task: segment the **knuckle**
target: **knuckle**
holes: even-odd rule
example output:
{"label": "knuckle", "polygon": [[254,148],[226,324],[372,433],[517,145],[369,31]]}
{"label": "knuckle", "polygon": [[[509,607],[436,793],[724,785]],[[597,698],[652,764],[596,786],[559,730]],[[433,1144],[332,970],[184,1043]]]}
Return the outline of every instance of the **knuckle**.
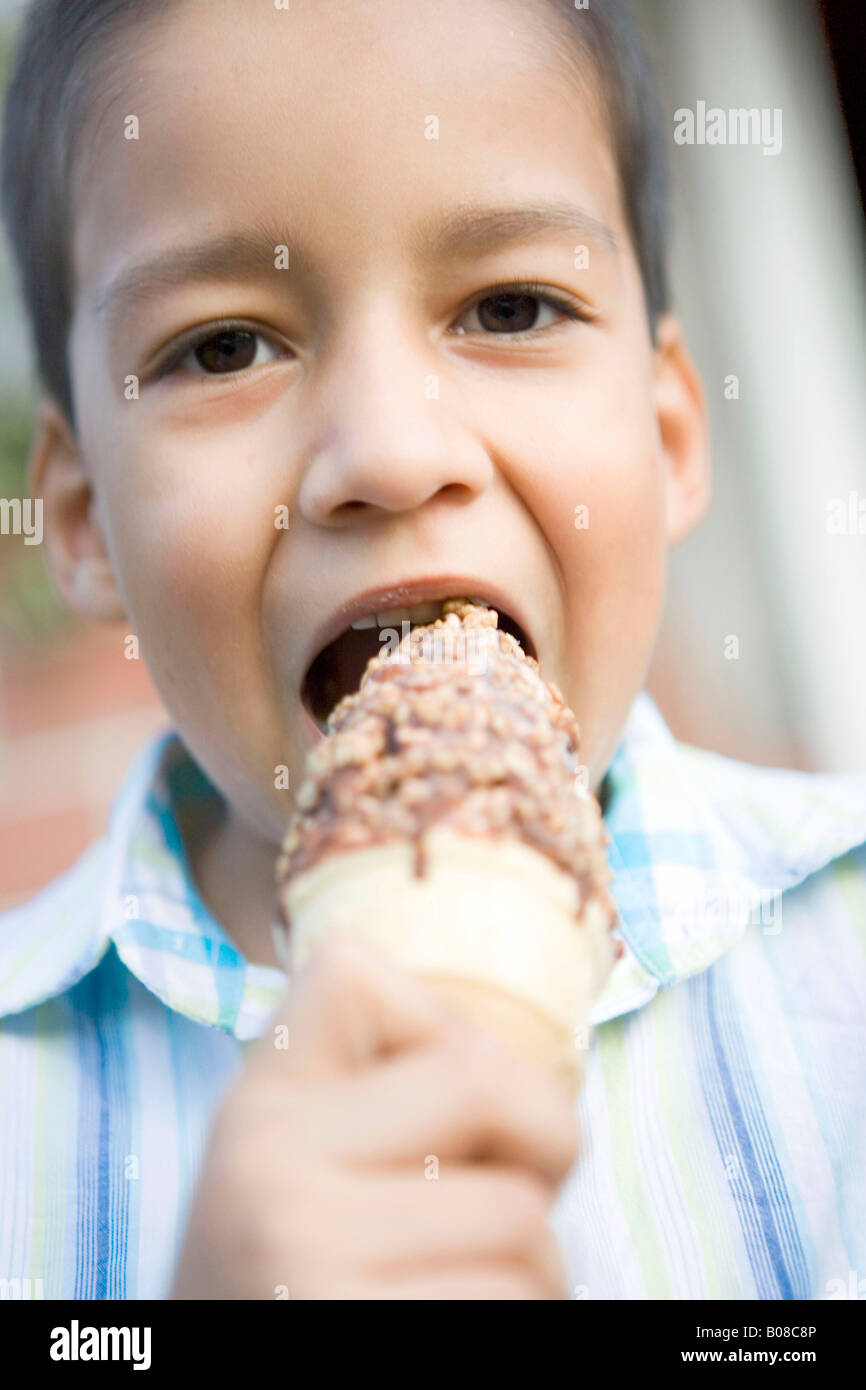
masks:
{"label": "knuckle", "polygon": [[457,1019],[451,1021],[445,1031],[441,1045],[453,1092],[461,1117],[466,1124],[481,1130],[512,1122],[522,1094],[520,1082],[523,1072],[514,1066],[507,1048],[466,1020]]}

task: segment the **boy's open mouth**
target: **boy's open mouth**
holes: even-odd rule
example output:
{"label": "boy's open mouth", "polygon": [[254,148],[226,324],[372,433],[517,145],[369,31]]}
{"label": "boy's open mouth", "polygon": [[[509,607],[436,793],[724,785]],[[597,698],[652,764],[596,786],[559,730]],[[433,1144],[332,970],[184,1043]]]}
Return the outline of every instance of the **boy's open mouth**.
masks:
{"label": "boy's open mouth", "polygon": [[[320,729],[325,730],[328,716],[343,696],[357,689],[369,659],[389,649],[383,644],[405,635],[405,622],[411,627],[432,623],[441,615],[444,599],[434,599],[371,612],[361,615],[321,649],[308,668],[301,687],[302,702]],[[537,656],[534,645],[519,623],[509,614],[484,598],[467,596],[473,602],[486,607],[495,607],[498,614],[498,627],[512,635],[531,657]]]}

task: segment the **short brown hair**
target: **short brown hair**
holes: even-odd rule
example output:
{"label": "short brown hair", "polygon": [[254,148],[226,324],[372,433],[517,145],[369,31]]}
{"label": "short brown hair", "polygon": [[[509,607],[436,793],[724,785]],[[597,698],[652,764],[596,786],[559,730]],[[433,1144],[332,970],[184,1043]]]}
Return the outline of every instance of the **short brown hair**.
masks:
{"label": "short brown hair", "polygon": [[[114,59],[124,60],[123,45],[131,30],[165,15],[177,0],[31,0],[21,27],[6,92],[0,170],[3,218],[17,268],[24,305],[33,335],[37,368],[43,385],[75,425],[67,344],[73,308],[71,252],[72,171],[76,147],[95,92],[99,92]],[[667,252],[668,194],[665,148],[658,100],[651,68],[634,23],[620,0],[592,0],[589,9],[576,9],[571,0],[544,0],[556,13],[574,44],[574,57],[589,63],[598,79],[610,125],[627,223],[641,272],[649,324],[654,336],[658,316],[668,308]]]}

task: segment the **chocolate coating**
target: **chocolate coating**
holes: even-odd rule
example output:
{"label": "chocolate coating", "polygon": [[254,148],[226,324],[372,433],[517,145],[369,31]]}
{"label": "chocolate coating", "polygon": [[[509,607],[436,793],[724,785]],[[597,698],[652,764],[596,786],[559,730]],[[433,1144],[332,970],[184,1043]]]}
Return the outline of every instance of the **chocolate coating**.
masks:
{"label": "chocolate coating", "polygon": [[557,687],[542,680],[538,664],[511,635],[497,629],[497,613],[464,600],[448,600],[436,622],[413,628],[393,653],[370,659],[357,692],[344,697],[328,717],[329,735],[312,749],[276,868],[281,887],[325,856],[400,838],[415,842],[417,874],[424,873],[424,833],[436,824],[468,836],[521,839],[549,857],[577,880],[580,906],[591,896],[603,902],[613,928],[618,913],[606,889],[611,877],[604,846],[610,841],[596,799],[577,790],[579,732],[576,721]]}

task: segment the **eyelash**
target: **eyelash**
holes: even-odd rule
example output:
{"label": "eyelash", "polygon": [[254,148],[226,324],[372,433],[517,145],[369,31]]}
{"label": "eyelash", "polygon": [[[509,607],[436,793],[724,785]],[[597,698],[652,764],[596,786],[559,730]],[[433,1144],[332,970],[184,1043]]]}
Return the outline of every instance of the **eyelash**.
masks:
{"label": "eyelash", "polygon": [[[537,280],[496,284],[486,289],[471,302],[462,313],[467,314],[487,300],[507,295],[532,297],[557,310],[572,322],[590,322],[595,316],[588,307],[554,293]],[[186,356],[220,334],[235,331],[246,331],[257,337],[268,339],[269,335],[252,325],[241,320],[216,320],[181,340],[154,372],[154,380],[159,380],[177,371]],[[551,330],[551,325],[543,329],[534,328],[511,334],[482,333],[477,329],[460,336],[500,338],[521,342]],[[251,369],[247,368],[233,373],[201,373],[203,378],[236,377]]]}

